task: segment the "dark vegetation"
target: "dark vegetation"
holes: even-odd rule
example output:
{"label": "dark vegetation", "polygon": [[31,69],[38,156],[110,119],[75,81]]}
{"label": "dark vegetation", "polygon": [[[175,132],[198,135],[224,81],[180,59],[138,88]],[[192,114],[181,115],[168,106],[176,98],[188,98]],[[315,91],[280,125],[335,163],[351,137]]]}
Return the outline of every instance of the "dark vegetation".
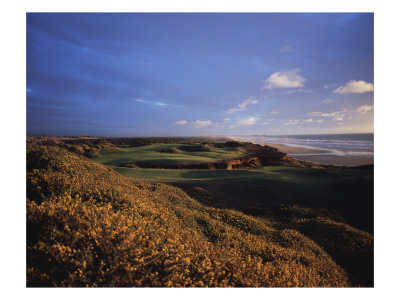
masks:
{"label": "dark vegetation", "polygon": [[[143,171],[134,164],[131,169],[111,167],[130,171],[127,178],[106,166],[90,161],[87,148],[97,149],[100,155],[113,157],[127,145],[132,146],[134,139],[113,141],[109,139],[87,140],[72,139],[67,142],[28,142],[27,149],[27,286],[282,286],[373,286],[373,222],[372,218],[373,190],[371,184],[373,169],[336,169],[313,167],[295,167],[281,166],[232,170],[170,170],[191,176],[183,179],[166,178],[165,181],[176,186],[156,183],[157,179],[141,178],[136,175]],[[185,140],[185,146],[197,146],[202,143],[212,149],[238,148],[244,145],[235,142],[200,140]],[[159,143],[159,139],[140,139],[141,146]],[[152,176],[162,170],[145,169]],[[167,143],[176,146],[178,139],[169,139]],[[162,155],[181,155],[181,153],[158,152]],[[81,145],[83,152],[76,150]]]}
{"label": "dark vegetation", "polygon": [[183,151],[177,148],[173,147],[171,148],[163,148],[159,150],[162,153],[180,153]]}
{"label": "dark vegetation", "polygon": [[67,137],[60,138],[40,137],[27,137],[27,144],[39,144],[51,146],[56,146],[64,148],[76,154],[86,156],[84,157],[92,158],[100,154],[122,152],[123,150],[118,147],[108,139],[100,138],[89,138]]}
{"label": "dark vegetation", "polygon": [[201,151],[211,151],[213,146],[206,143],[203,143],[199,145],[195,145],[183,146],[179,147],[179,150],[184,151],[192,152]]}
{"label": "dark vegetation", "polygon": [[[317,209],[321,208],[340,215],[347,224],[368,232],[373,233],[373,220],[374,212],[373,197],[374,193],[373,184],[373,169],[320,169],[276,166],[252,170],[191,170],[182,172],[181,177],[173,177],[174,173],[169,174],[163,174],[163,179],[148,177],[149,182],[161,181],[178,187],[188,192],[195,187],[201,188],[212,194],[215,199],[211,205],[220,208],[232,208],[254,216],[261,216],[281,205],[295,205]],[[124,175],[138,178],[134,171]]]}

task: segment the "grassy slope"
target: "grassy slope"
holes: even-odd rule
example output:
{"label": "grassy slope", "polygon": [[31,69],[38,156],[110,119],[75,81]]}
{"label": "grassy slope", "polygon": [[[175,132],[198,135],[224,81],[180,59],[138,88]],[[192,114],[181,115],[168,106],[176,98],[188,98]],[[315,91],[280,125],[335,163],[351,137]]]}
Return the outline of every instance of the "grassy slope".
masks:
{"label": "grassy slope", "polygon": [[[28,146],[27,158],[27,286],[262,286],[348,286],[358,280],[350,281],[346,273],[325,251],[334,253],[324,237],[333,232],[350,237],[341,242],[340,250],[352,249],[355,255],[361,250],[353,249],[352,244],[366,245],[362,251],[371,251],[372,236],[326,217],[317,217],[313,209],[297,218],[291,218],[296,224],[285,224],[277,215],[268,219],[255,218],[235,211],[204,206],[179,189],[164,184],[135,183],[106,167],[77,156],[63,149],[39,146]],[[301,233],[307,230],[310,222],[320,233],[312,239]],[[314,242],[319,238],[320,245]]]}

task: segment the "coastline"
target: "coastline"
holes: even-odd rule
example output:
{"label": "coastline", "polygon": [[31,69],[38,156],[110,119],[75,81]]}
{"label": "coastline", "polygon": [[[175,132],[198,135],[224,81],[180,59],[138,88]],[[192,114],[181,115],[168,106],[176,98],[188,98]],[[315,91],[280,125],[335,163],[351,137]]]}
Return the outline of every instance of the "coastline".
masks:
{"label": "coastline", "polygon": [[310,149],[298,147],[292,147],[279,144],[260,142],[250,140],[234,138],[235,137],[227,137],[230,139],[235,140],[241,142],[247,142],[264,146],[269,146],[277,149],[299,160],[312,162],[314,163],[327,164],[340,165],[348,167],[353,167],[363,165],[374,164],[374,158],[356,157],[348,157],[332,156],[329,151],[322,150]]}

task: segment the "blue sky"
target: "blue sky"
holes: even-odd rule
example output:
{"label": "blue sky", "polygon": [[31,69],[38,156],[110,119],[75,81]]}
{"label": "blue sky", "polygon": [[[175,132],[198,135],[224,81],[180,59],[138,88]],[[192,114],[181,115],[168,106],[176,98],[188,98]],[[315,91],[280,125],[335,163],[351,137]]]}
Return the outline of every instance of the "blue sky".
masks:
{"label": "blue sky", "polygon": [[347,133],[373,132],[374,103],[373,99],[374,81],[374,18],[372,13],[351,14],[257,13],[210,13],[191,13],[55,14],[27,13],[27,135],[156,136],[199,135]]}

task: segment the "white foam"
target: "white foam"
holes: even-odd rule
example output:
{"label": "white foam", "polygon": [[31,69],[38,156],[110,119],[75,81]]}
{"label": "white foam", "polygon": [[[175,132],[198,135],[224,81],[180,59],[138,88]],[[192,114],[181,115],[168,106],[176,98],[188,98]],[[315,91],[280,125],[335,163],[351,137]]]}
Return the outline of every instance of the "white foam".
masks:
{"label": "white foam", "polygon": [[374,146],[373,141],[363,140],[353,140],[329,139],[321,137],[320,139],[311,137],[309,138],[299,138],[283,136],[264,136],[259,135],[255,136],[237,136],[240,138],[253,141],[254,142],[260,142],[278,144],[291,147],[325,151],[325,153],[297,154],[291,154],[291,156],[308,156],[312,155],[325,156],[352,157],[357,157],[370,158],[374,157]]}

